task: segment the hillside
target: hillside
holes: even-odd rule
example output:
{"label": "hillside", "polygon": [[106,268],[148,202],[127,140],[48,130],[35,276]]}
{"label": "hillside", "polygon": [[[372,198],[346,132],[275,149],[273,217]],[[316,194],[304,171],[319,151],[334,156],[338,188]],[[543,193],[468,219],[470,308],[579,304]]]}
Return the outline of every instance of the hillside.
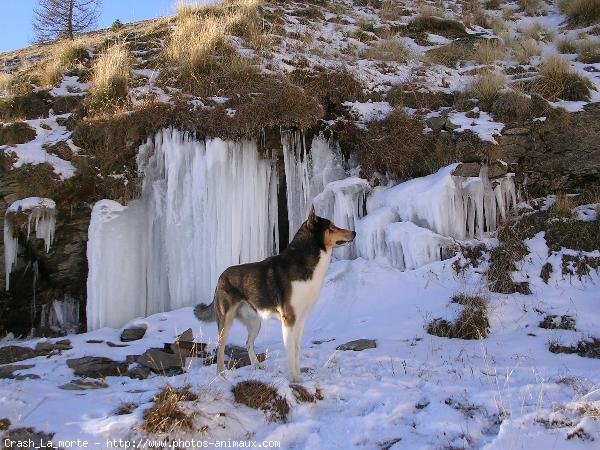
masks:
{"label": "hillside", "polygon": [[[553,1],[227,0],[212,6],[180,5],[172,16],[89,33],[74,40],[0,54],[0,253],[0,400],[0,432],[15,440],[87,440],[104,449],[113,438],[151,445],[166,439],[281,441],[281,448],[462,448],[593,449],[600,440],[600,313],[597,290],[600,255],[600,146],[600,4],[595,0]],[[211,298],[218,275],[230,265],[263,259],[285,248],[313,205],[320,215],[357,232],[355,243],[337,250],[302,341],[303,384],[289,385],[279,322],[266,320],[256,343],[265,367],[252,369],[244,347],[227,348],[232,369],[225,379],[216,377],[213,352],[217,326],[197,321],[190,308]],[[243,346],[246,331],[237,323],[229,343]]]}

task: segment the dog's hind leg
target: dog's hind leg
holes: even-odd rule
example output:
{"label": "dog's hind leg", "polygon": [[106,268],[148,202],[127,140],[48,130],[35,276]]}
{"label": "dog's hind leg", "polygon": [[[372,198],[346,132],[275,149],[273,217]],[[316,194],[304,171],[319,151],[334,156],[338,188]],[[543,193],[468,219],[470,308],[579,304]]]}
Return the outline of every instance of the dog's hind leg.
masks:
{"label": "dog's hind leg", "polygon": [[228,335],[230,329],[237,310],[239,304],[233,306],[219,319],[218,323],[219,327],[218,334],[217,361],[217,374],[221,375],[225,372],[224,357],[225,347]]}
{"label": "dog's hind leg", "polygon": [[246,346],[251,364],[255,367],[259,367],[259,362],[255,351],[254,344],[255,340],[259,333],[261,328],[261,320],[257,313],[249,306],[245,303],[239,307],[237,314],[237,318],[246,326],[248,335],[247,337]]}

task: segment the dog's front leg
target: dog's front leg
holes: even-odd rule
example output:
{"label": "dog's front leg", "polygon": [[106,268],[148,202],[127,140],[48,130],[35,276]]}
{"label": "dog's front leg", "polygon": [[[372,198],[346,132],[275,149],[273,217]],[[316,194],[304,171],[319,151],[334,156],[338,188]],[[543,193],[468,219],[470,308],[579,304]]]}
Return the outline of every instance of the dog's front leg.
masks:
{"label": "dog's front leg", "polygon": [[282,324],[282,330],[283,340],[286,351],[289,380],[292,382],[297,382],[301,381],[298,360],[298,346],[297,341],[298,333],[297,324],[289,326]]}

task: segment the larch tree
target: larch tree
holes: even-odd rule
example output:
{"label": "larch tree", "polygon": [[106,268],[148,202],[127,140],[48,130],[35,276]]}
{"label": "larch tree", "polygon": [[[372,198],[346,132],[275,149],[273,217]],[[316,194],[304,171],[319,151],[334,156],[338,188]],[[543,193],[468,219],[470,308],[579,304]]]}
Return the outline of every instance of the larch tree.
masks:
{"label": "larch tree", "polygon": [[75,36],[83,32],[91,30],[96,24],[100,13],[101,0],[39,0],[39,5],[34,9],[33,22],[33,27],[35,35],[35,42],[41,43],[50,42],[59,39],[74,39]]}

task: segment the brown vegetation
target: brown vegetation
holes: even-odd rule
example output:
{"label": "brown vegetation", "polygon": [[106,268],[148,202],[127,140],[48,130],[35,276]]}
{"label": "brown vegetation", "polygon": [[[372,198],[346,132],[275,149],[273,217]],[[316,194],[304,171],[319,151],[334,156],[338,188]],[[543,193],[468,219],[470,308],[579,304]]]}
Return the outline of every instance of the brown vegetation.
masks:
{"label": "brown vegetation", "polygon": [[237,383],[232,390],[236,402],[241,403],[251,408],[264,411],[270,421],[285,422],[290,409],[286,399],[278,394],[277,390],[274,386],[255,380],[248,380]]}
{"label": "brown vegetation", "polygon": [[572,25],[591,25],[600,21],[600,2],[597,0],[560,0],[559,5],[561,9],[568,17]]}
{"label": "brown vegetation", "polygon": [[463,305],[463,310],[454,322],[450,322],[444,319],[435,319],[428,324],[426,333],[441,337],[465,339],[470,340],[487,338],[489,327],[489,321],[487,317],[487,302],[483,297],[477,296],[468,296],[464,294],[460,294],[452,298],[454,303]]}
{"label": "brown vegetation", "polygon": [[25,143],[36,138],[36,131],[24,122],[15,122],[4,126],[0,125],[0,145],[13,145]]}
{"label": "brown vegetation", "polygon": [[176,430],[191,430],[193,426],[193,414],[185,411],[182,408],[180,402],[196,401],[197,396],[186,387],[175,389],[170,386],[167,386],[153,399],[154,403],[150,408],[144,411],[142,428],[145,432],[152,433],[167,433]]}
{"label": "brown vegetation", "polygon": [[570,70],[568,62],[556,55],[552,55],[545,60],[540,67],[540,75],[534,83],[532,87],[533,91],[541,95],[549,101],[563,100],[586,101],[590,100],[590,90],[594,87],[590,80]]}

